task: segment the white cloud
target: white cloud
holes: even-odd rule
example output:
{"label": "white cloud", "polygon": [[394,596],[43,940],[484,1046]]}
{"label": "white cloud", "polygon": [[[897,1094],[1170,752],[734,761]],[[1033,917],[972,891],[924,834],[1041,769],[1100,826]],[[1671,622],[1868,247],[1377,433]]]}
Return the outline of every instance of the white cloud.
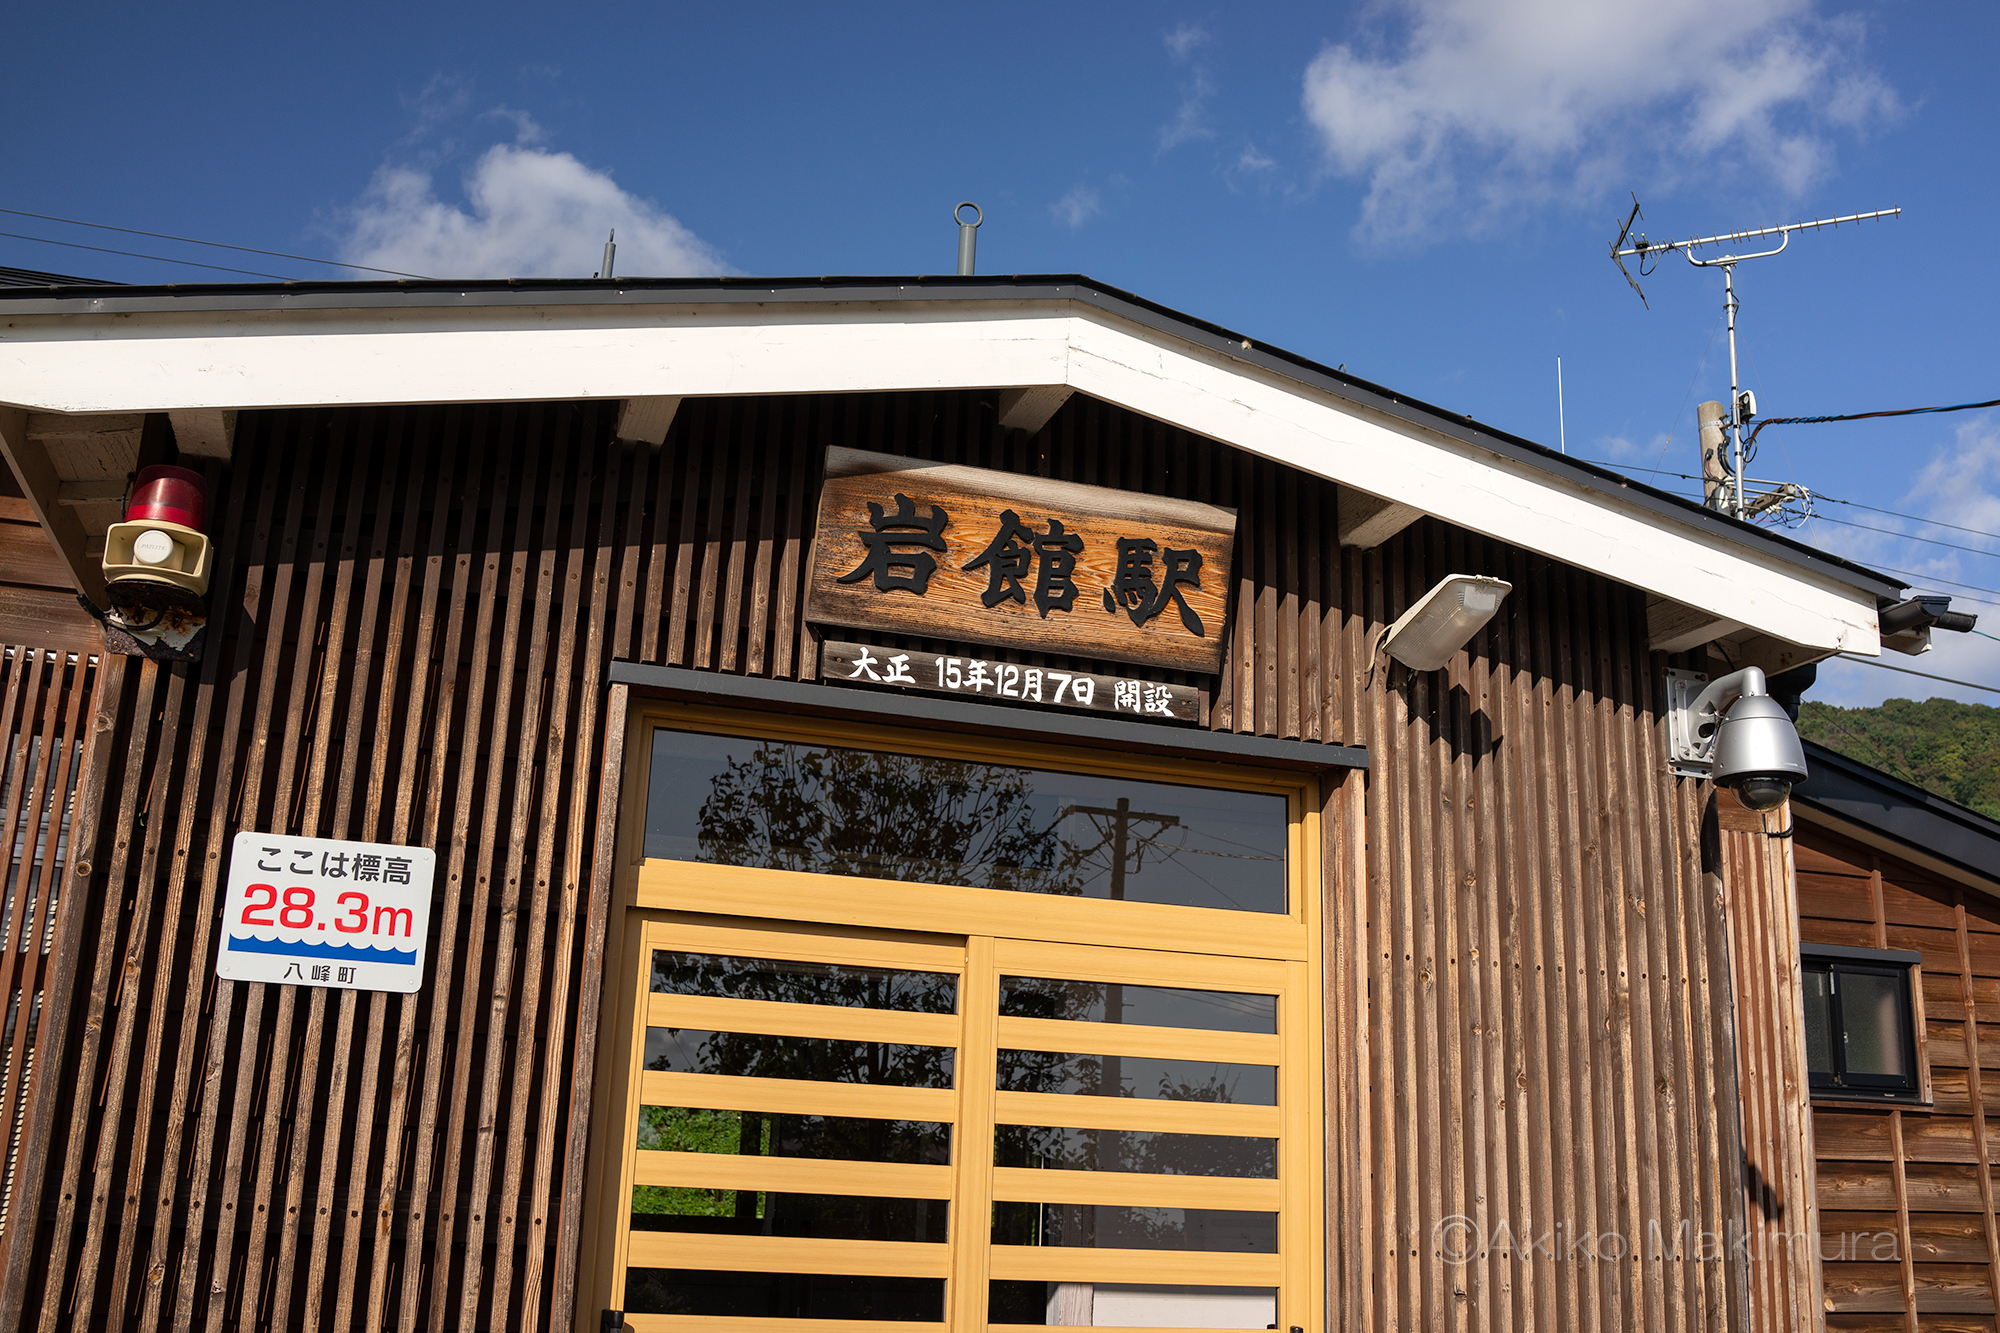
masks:
{"label": "white cloud", "polygon": [[[1819,507],[1830,516],[1898,533],[1822,528],[1816,534],[1825,544],[1866,565],[1871,563],[1911,582],[1914,590],[1952,595],[1954,608],[1980,616],[1979,630],[2000,634],[2000,595],[1972,590],[2000,587],[2000,561],[1908,539],[1915,535],[1958,546],[2000,551],[2000,541],[1982,540],[1976,533],[2000,533],[2000,419],[1983,414],[1956,427],[1951,443],[1939,446],[1895,508],[1918,517],[1909,519],[1824,502]],[[1892,696],[1923,700],[1934,696],[2000,705],[2000,695],[1896,673],[1858,662],[1829,663],[1811,697],[1846,706],[1872,705]],[[2000,643],[1981,635],[1933,631],[1932,651],[1912,658],[1889,650],[1879,660],[1888,665],[2000,688]]]}
{"label": "white cloud", "polygon": [[1235,164],[1238,172],[1261,172],[1271,170],[1277,165],[1274,159],[1260,151],[1254,144],[1246,143]]}
{"label": "white cloud", "polygon": [[1649,442],[1642,443],[1625,436],[1600,437],[1593,446],[1600,456],[1612,461],[1626,463],[1644,462],[1651,466],[1658,461],[1668,442],[1668,436],[1662,432],[1654,435]]}
{"label": "white cloud", "polygon": [[607,172],[588,167],[572,155],[533,146],[541,131],[527,115],[502,109],[493,114],[514,121],[525,142],[493,145],[479,157],[463,181],[464,206],[439,198],[431,170],[411,165],[384,165],[343,219],[340,257],[357,264],[436,277],[586,277],[598,270],[607,231],[617,231],[616,273],[631,276],[682,276],[730,272],[717,250],[656,205],[621,188]]}
{"label": "white cloud", "polygon": [[1795,194],[1825,176],[1831,163],[1830,127],[1863,130],[1898,114],[1896,94],[1857,61],[1863,33],[1856,19],[1817,19],[1810,0],[1692,0],[1640,10],[1595,0],[1384,0],[1380,13],[1407,25],[1401,46],[1331,45],[1310,62],[1304,77],[1303,110],[1321,139],[1329,170],[1368,182],[1358,233],[1376,242],[1426,239],[1448,218],[1455,230],[1492,222],[1512,208],[1550,197],[1596,195],[1643,171],[1655,182],[1729,166],[1753,171]]}
{"label": "white cloud", "polygon": [[1198,25],[1183,23],[1162,38],[1175,61],[1185,62],[1193,51],[1211,40],[1210,34]]}
{"label": "white cloud", "polygon": [[[1938,697],[2000,707],[2000,695],[1967,686],[2000,687],[2000,644],[1975,634],[1933,632],[1933,651],[1913,657],[1887,650],[1877,660],[1834,659],[1823,663],[1808,699],[1845,707],[1875,706],[1890,698],[1922,700]],[[1954,602],[1954,609],[1979,612],[1981,630],[2000,616],[1994,609]],[[1908,671],[1922,672],[1923,677],[1903,673]],[[1933,681],[1923,676],[1948,678]]]}
{"label": "white cloud", "polygon": [[[1158,154],[1163,154],[1184,143],[1215,138],[1215,133],[1207,119],[1207,104],[1216,89],[1205,65],[1192,63],[1189,81],[1182,86],[1182,99],[1172,119],[1159,130]],[[1162,39],[1174,61],[1184,65],[1190,64],[1193,53],[1211,40],[1210,34],[1200,26],[1182,23]]]}
{"label": "white cloud", "polygon": [[1080,228],[1083,224],[1103,211],[1103,203],[1100,191],[1086,184],[1078,184],[1070,189],[1064,196],[1049,206],[1050,214],[1056,221],[1073,229]]}
{"label": "white cloud", "polygon": [[1207,123],[1207,103],[1215,88],[1205,69],[1197,66],[1192,73],[1192,79],[1184,88],[1182,100],[1172,120],[1160,128],[1159,136],[1159,152],[1164,153],[1184,143],[1214,138],[1214,131]]}
{"label": "white cloud", "polygon": [[[1990,415],[1981,415],[1957,427],[1955,445],[1938,451],[1917,477],[1903,504],[1937,521],[1985,532],[2000,532],[2000,422]],[[1949,540],[1948,531],[1928,534]],[[1976,538],[1964,544],[1980,545]]]}

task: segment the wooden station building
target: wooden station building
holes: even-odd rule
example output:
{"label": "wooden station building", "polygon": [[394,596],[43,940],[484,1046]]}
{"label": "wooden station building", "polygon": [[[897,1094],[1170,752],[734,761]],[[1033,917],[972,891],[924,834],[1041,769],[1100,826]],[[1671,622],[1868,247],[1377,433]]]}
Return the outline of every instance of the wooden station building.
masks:
{"label": "wooden station building", "polygon": [[[908,1333],[1044,1325],[1150,1328],[1669,1330],[1991,1327],[2000,1259],[1979,1079],[2000,1060],[2000,923],[1990,878],[1915,853],[1835,801],[1759,814],[1668,763],[1666,671],[1784,670],[1883,645],[1877,618],[1903,585],[1477,423],[1079,277],[30,287],[0,292],[0,635],[1,833],[0,1030],[0,1325],[30,1329],[675,1329]],[[130,478],[162,464],[199,477],[205,586],[174,632],[104,624],[108,568],[132,569]],[[1874,1065],[1822,1059],[1827,1016],[1884,976],[1906,978],[1909,1087],[1858,1086]],[[1416,670],[1382,648],[1391,625],[1451,575],[1509,584],[1496,614],[1437,669]],[[1886,1257],[1822,1259],[1821,1230],[1852,1231],[1895,1233]]]}

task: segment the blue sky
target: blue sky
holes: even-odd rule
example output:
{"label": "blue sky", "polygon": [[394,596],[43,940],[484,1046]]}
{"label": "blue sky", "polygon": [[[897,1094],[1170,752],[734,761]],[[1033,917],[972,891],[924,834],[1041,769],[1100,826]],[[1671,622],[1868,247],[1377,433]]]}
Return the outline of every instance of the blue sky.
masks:
{"label": "blue sky", "polygon": [[[38,7],[8,20],[13,59],[0,91],[0,206],[441,276],[590,275],[608,226],[620,229],[619,273],[867,274],[951,271],[956,201],[983,205],[982,272],[1081,272],[1548,444],[1558,443],[1555,359],[1562,356],[1569,451],[1629,468],[1694,469],[1694,403],[1727,394],[1720,277],[1670,257],[1635,298],[1604,253],[1636,190],[1653,239],[1901,205],[1901,219],[1797,237],[1787,253],[1740,269],[1742,376],[1766,415],[1814,415],[2000,398],[1992,323],[2000,277],[1987,236],[2000,212],[2000,92],[1990,70],[2000,15],[1992,5],[1698,0],[1633,7],[1567,0],[1383,0],[1355,6],[648,6]],[[2000,567],[2000,493],[2000,411],[1766,430],[1752,476],[1804,483],[1823,497],[1804,539],[1957,595],[2000,635],[2000,590]],[[0,263],[131,281],[228,279],[228,274],[0,237]],[[308,278],[342,271],[5,216],[0,230]],[[1837,662],[1811,697],[1844,704],[1940,694],[1992,704],[1998,696]],[[2000,687],[2000,641],[1950,634],[1928,656],[1891,663]]]}

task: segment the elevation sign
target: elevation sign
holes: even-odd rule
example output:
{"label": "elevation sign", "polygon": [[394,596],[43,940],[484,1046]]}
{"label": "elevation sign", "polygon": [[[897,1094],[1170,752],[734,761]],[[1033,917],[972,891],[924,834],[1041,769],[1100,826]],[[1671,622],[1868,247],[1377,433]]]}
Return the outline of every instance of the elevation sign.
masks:
{"label": "elevation sign", "polygon": [[426,848],[242,831],[234,840],[216,968],[218,978],[359,990],[414,993],[421,985],[436,853]]}

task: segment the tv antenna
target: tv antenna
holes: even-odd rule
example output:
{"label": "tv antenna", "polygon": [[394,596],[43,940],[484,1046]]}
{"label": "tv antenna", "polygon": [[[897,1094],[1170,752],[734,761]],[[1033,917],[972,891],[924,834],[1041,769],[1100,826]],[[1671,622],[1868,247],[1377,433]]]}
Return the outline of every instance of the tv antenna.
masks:
{"label": "tv antenna", "polygon": [[[1900,208],[1727,232],[1691,239],[1650,242],[1642,232],[1633,238],[1632,225],[1644,217],[1634,192],[1632,208],[1610,248],[1610,256],[1644,304],[1650,307],[1640,286],[1622,260],[1637,256],[1640,276],[1648,276],[1655,270],[1647,265],[1668,253],[1681,252],[1692,266],[1721,268],[1725,290],[1724,311],[1728,329],[1731,388],[1727,424],[1729,435],[1728,483],[1722,497],[1725,510],[1740,520],[1776,509],[1781,505],[1746,503],[1744,488],[1745,448],[1743,426],[1756,412],[1754,397],[1740,388],[1736,339],[1737,302],[1733,288],[1733,268],[1742,261],[1775,256],[1785,249],[1792,233],[1900,215]],[[1780,237],[1774,248],[1748,253],[1726,253],[1710,257],[1696,257],[1696,249],[1762,239],[1774,236]]]}

